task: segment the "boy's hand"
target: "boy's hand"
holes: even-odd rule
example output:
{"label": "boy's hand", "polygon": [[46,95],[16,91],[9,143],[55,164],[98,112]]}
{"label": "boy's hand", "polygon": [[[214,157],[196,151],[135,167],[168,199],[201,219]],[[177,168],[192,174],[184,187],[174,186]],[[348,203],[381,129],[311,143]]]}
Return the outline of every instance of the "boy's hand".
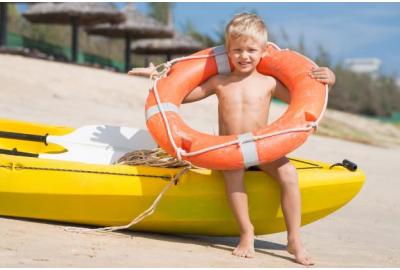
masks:
{"label": "boy's hand", "polygon": [[322,83],[328,84],[329,87],[333,86],[335,82],[335,76],[334,74],[329,68],[325,67],[319,67],[317,68],[312,68],[312,69],[309,73],[310,76],[318,81]]}
{"label": "boy's hand", "polygon": [[128,73],[128,75],[135,76],[141,76],[150,77],[151,74],[156,71],[155,67],[153,63],[150,63],[149,67],[141,68],[132,68]]}

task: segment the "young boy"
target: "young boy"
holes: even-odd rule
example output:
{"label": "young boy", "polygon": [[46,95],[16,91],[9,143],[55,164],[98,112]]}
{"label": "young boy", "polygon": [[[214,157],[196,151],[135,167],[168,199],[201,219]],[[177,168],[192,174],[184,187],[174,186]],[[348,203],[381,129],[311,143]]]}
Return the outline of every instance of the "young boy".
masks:
{"label": "young boy", "polygon": [[[240,134],[255,131],[261,128],[267,123],[269,108],[273,96],[290,103],[290,96],[286,87],[273,77],[263,75],[257,72],[256,67],[265,53],[268,38],[265,25],[261,18],[253,14],[244,13],[236,16],[230,21],[225,30],[226,48],[230,59],[234,67],[234,71],[227,75],[215,75],[196,88],[184,99],[184,103],[194,102],[205,98],[213,94],[217,95],[219,103],[218,107],[219,121],[219,135]],[[278,181],[281,187],[281,203],[288,233],[287,238],[287,251],[294,255],[296,261],[304,265],[312,265],[313,263],[302,244],[300,236],[301,214],[301,202],[296,169],[285,156],[271,163],[259,165],[260,169],[269,174]],[[243,179],[244,169],[223,171],[227,196],[231,208],[240,228],[240,242],[233,252],[234,255],[249,258],[254,256],[254,229],[249,217],[248,208],[248,201]],[[327,68],[317,68],[310,71],[310,76],[323,83],[327,83],[331,87],[335,81],[335,75]],[[133,69],[127,74],[149,76],[154,69],[154,65],[149,67]]]}

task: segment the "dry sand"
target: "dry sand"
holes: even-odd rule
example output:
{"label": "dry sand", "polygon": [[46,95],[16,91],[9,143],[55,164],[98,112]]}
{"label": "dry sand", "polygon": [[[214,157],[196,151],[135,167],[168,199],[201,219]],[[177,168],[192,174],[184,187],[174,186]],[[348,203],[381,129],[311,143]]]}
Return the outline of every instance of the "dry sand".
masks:
{"label": "dry sand", "polygon": [[[304,242],[319,267],[400,267],[400,200],[398,194],[400,184],[396,170],[400,156],[398,140],[400,132],[398,128],[360,117],[328,110],[321,133],[329,133],[328,127],[339,128],[333,136],[341,136],[342,127],[357,124],[358,133],[368,137],[369,144],[384,141],[385,147],[364,144],[320,136],[313,136],[291,156],[334,162],[347,158],[356,162],[367,175],[366,183],[357,197],[342,209],[323,219],[302,228]],[[0,267],[299,267],[285,251],[285,233],[259,236],[256,241],[256,259],[233,258],[230,254],[238,238],[227,238],[169,235],[130,232],[110,233],[74,233],[65,230],[65,224],[59,224],[1,217],[0,222]],[[148,80],[90,68],[7,55],[0,55],[0,105],[1,117],[43,123],[77,127],[89,124],[106,124],[145,127],[143,106],[147,93]],[[196,104],[185,105],[182,109],[184,119],[193,127],[211,133],[217,133],[216,100],[211,98]],[[274,105],[271,117],[276,118],[284,111],[285,107]],[[374,137],[375,132],[379,140]]]}

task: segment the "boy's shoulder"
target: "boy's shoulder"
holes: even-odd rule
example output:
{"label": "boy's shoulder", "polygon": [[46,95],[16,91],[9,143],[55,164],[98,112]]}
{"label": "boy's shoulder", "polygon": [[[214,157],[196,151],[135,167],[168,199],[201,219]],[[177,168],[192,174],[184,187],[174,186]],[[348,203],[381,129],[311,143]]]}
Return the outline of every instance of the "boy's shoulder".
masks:
{"label": "boy's shoulder", "polygon": [[216,86],[222,84],[224,84],[230,80],[231,78],[230,74],[218,74],[211,76],[207,81]]}
{"label": "boy's shoulder", "polygon": [[257,80],[262,83],[269,84],[267,85],[275,86],[277,82],[277,80],[272,76],[259,73],[257,73]]}
{"label": "boy's shoulder", "polygon": [[259,76],[267,80],[274,80],[276,79],[272,76],[260,73],[258,73]]}

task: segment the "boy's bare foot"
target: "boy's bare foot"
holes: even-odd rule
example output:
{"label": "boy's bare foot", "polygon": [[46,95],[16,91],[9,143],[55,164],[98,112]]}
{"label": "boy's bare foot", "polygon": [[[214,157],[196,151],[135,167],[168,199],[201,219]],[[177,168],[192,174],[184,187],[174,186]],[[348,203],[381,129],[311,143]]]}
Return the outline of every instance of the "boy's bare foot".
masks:
{"label": "boy's bare foot", "polygon": [[294,242],[288,242],[287,249],[287,250],[290,254],[294,255],[295,259],[296,262],[306,266],[314,265],[314,263],[302,244],[298,241]]}
{"label": "boy's bare foot", "polygon": [[234,250],[232,253],[234,255],[240,257],[252,258],[255,256],[254,245],[254,235],[251,231],[250,233],[245,233],[240,236],[240,241],[238,245]]}

